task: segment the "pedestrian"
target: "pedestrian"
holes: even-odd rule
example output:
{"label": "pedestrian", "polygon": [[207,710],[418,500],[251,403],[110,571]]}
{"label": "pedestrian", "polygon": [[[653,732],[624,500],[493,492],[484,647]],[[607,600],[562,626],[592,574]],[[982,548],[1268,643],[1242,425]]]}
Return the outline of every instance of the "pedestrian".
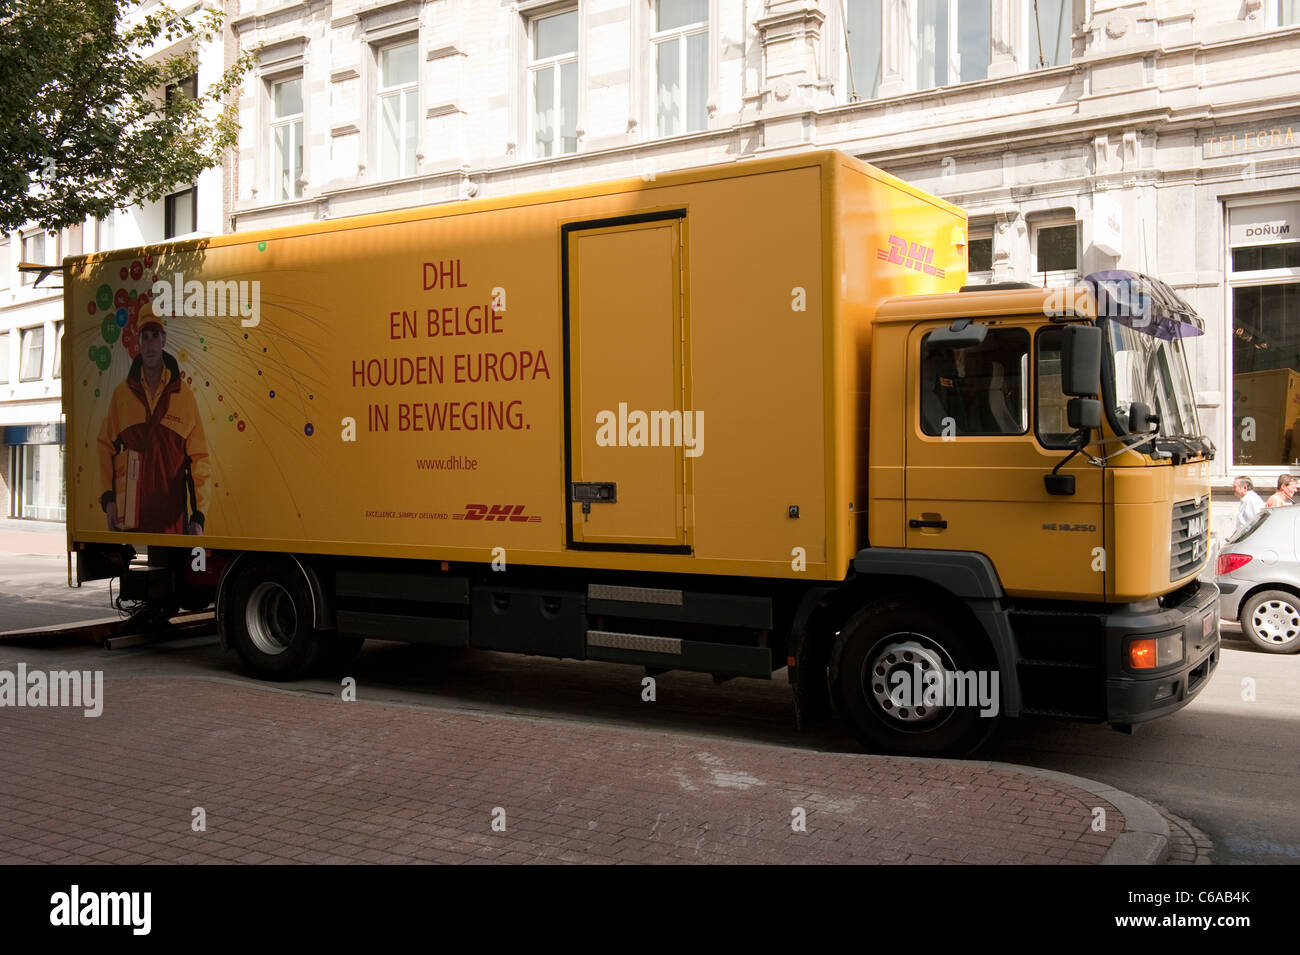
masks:
{"label": "pedestrian", "polygon": [[1276,492],[1268,498],[1266,504],[1268,508],[1290,505],[1300,483],[1299,479],[1283,472],[1277,479]]}
{"label": "pedestrian", "polygon": [[1234,493],[1240,501],[1239,507],[1237,512],[1235,530],[1239,531],[1248,525],[1265,507],[1265,502],[1255,490],[1251,478],[1240,476],[1234,479],[1233,486]]}

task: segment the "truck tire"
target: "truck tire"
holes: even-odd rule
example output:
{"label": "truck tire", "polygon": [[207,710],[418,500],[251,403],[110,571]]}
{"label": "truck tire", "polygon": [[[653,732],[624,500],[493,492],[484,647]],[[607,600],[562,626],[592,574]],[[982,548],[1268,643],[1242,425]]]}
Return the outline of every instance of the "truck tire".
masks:
{"label": "truck tire", "polygon": [[1255,594],[1245,602],[1240,611],[1239,620],[1244,634],[1257,648],[1270,653],[1292,653],[1300,651],[1300,599],[1288,592],[1276,590],[1267,590]]}
{"label": "truck tire", "polygon": [[[971,634],[957,619],[948,619],[932,611],[910,607],[897,598],[885,598],[864,606],[842,627],[832,648],[828,679],[834,705],[861,743],[870,751],[896,754],[941,757],[967,757],[990,738],[999,720],[1001,700],[994,698],[991,715],[982,715],[977,701],[968,700],[966,705],[928,705],[923,689],[935,678],[939,688],[945,687],[944,674],[956,671],[996,674],[997,668],[992,649],[982,635]],[[991,678],[985,676],[985,687],[992,687]]]}
{"label": "truck tire", "polygon": [[280,681],[294,680],[314,670],[321,659],[322,642],[313,628],[314,608],[310,586],[299,568],[290,561],[272,558],[257,560],[241,568],[233,582],[225,621],[229,639],[247,668],[258,678]]}

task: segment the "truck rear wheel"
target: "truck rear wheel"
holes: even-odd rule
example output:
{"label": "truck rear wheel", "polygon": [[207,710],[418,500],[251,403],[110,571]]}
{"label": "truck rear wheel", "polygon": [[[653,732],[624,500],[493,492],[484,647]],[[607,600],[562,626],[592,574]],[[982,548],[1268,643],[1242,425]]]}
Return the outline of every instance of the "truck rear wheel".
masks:
{"label": "truck rear wheel", "polygon": [[[971,755],[992,735],[1000,711],[999,686],[991,677],[998,672],[991,649],[981,637],[964,633],[959,623],[929,611],[912,609],[893,597],[872,602],[857,612],[841,629],[832,648],[828,676],[833,702],[859,740],[870,751],[922,756],[963,757]],[[981,707],[977,691],[981,688],[990,692],[991,706]]]}
{"label": "truck rear wheel", "polygon": [[241,568],[232,585],[232,590],[223,619],[229,640],[249,670],[259,678],[273,680],[293,680],[315,669],[320,659],[322,644],[313,627],[314,607],[310,585],[296,565],[287,560],[263,559]]}

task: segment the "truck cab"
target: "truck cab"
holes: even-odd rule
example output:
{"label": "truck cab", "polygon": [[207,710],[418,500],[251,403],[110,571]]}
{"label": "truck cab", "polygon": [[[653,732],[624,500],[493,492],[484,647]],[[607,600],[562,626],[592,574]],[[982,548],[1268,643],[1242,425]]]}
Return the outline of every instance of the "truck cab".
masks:
{"label": "truck cab", "polygon": [[[910,652],[947,677],[947,669],[997,665],[1006,715],[1039,715],[1106,721],[1122,729],[1182,707],[1203,687],[1218,658],[1217,588],[1196,580],[1208,557],[1209,463],[1215,450],[1199,429],[1184,344],[1204,331],[1191,308],[1162,281],[1130,272],[1107,272],[1067,289],[1009,286],[884,301],[876,314],[872,372],[868,541],[854,562],[860,575],[898,574],[929,581],[965,605],[917,615],[909,634],[871,635],[860,666],[878,675],[874,714],[882,735],[924,734],[926,719],[887,705],[890,670]],[[926,617],[941,632],[976,623],[992,643],[992,656],[927,635]]]}

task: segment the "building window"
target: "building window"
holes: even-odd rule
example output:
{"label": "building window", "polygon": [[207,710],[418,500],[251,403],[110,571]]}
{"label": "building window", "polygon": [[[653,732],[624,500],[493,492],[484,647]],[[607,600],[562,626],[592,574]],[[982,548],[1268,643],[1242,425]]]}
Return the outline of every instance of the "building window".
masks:
{"label": "building window", "polygon": [[10,286],[10,275],[12,266],[11,257],[10,242],[8,236],[5,235],[0,238],[0,290],[7,290]]}
{"label": "building window", "polygon": [[968,275],[971,280],[990,280],[993,266],[993,233],[991,227],[988,228],[972,228],[969,235],[968,256]]}
{"label": "building window", "polygon": [[183,234],[195,232],[197,228],[197,214],[196,187],[192,187],[165,197],[165,238],[170,239]]}
{"label": "building window", "polygon": [[845,0],[844,13],[846,19],[847,47],[845,74],[848,102],[871,99],[877,96],[881,79],[882,61],[882,0]]}
{"label": "building window", "polygon": [[[46,262],[47,249],[46,232],[36,231],[22,236],[21,245],[21,260],[26,263],[33,264],[42,264]],[[22,285],[29,285],[34,283],[38,277],[37,273],[24,272],[21,279]]]}
{"label": "building window", "polygon": [[534,156],[541,158],[559,154],[577,152],[578,62],[578,10],[574,10],[535,18],[529,24],[531,34],[529,74],[529,84],[532,107],[532,139]]}
{"label": "building window", "polygon": [[13,336],[8,332],[0,333],[0,384],[8,384],[10,380],[10,342]]}
{"label": "building window", "polygon": [[303,157],[303,111],[302,78],[298,78],[273,83],[271,89],[272,114],[271,135],[275,182],[273,192],[277,201],[302,197]]}
{"label": "building window", "polygon": [[53,375],[54,378],[61,378],[62,344],[64,332],[64,322],[57,322],[55,330],[55,347],[54,352]]}
{"label": "building window", "polygon": [[379,50],[379,177],[389,179],[412,175],[415,171],[418,103],[418,76],[417,43],[409,42]]}
{"label": "building window", "polygon": [[1277,0],[1278,16],[1278,26],[1286,26],[1300,24],[1300,0]]}
{"label": "building window", "polygon": [[80,222],[67,227],[67,246],[65,254],[70,256],[81,255],[83,252],[83,226]]}
{"label": "building window", "polygon": [[44,346],[44,329],[42,325],[21,330],[19,381],[29,381],[40,380],[42,373]]}
{"label": "building window", "polygon": [[1069,64],[1071,55],[1073,20],[1073,0],[1031,0],[1026,5],[1029,46],[1028,52],[1031,69],[1047,68]]}
{"label": "building window", "polygon": [[913,42],[916,58],[916,89],[921,90],[987,78],[991,52],[991,4],[986,0],[921,0],[915,7]]}
{"label": "building window", "polygon": [[198,98],[197,74],[193,74],[188,77],[176,83],[165,85],[165,101],[170,102],[182,97],[193,100]]}
{"label": "building window", "polygon": [[107,217],[96,221],[96,251],[102,252],[113,248],[115,241],[115,213],[110,213]]}
{"label": "building window", "polygon": [[1067,282],[1077,279],[1079,271],[1079,231],[1077,222],[1056,220],[1033,225],[1033,236],[1034,272],[1046,281]]}
{"label": "building window", "polygon": [[671,136],[705,129],[707,125],[708,71],[708,0],[658,0],[655,6],[655,27],[652,39],[656,75],[657,131],[658,136]]}

